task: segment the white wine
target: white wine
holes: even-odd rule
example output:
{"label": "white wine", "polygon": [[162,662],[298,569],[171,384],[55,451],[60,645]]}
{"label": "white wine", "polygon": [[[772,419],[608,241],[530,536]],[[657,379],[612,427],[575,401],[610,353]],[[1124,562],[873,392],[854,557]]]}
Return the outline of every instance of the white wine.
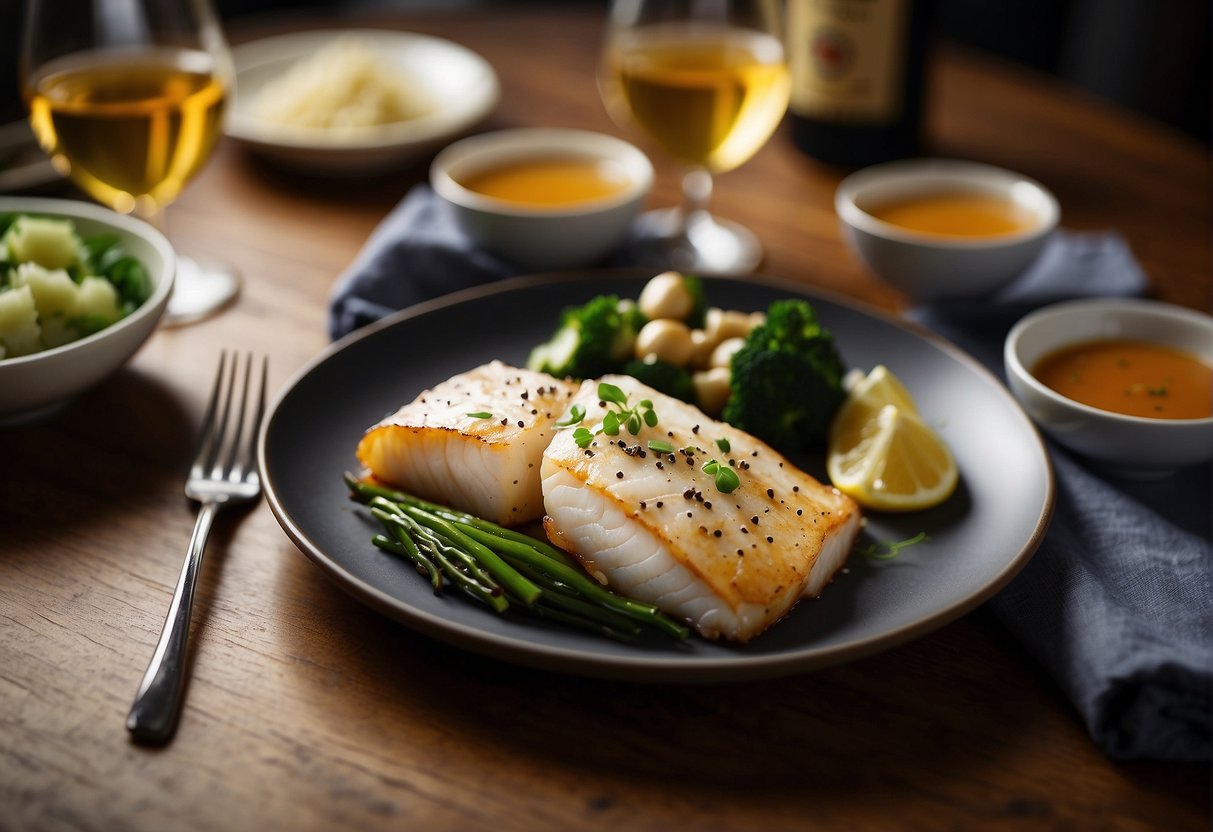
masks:
{"label": "white wine", "polygon": [[220,135],[226,92],[211,55],[197,50],[161,49],[128,54],[118,50],[86,53],[46,65],[31,85],[31,126],[57,167],[94,198],[120,212],[152,216],[175,198],[206,161]]}
{"label": "white wine", "polygon": [[746,162],[769,138],[787,110],[789,78],[780,41],[762,32],[712,24],[656,24],[618,34],[606,51],[603,78],[603,97],[618,119],[632,121],[676,160],[717,173],[730,170]]}

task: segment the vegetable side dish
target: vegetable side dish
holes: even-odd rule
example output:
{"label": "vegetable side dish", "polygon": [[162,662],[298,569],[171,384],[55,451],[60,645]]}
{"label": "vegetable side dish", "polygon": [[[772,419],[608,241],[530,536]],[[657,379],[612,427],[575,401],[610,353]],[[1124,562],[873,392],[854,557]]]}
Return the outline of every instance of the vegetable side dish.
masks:
{"label": "vegetable side dish", "polygon": [[22,356],[64,345],[106,328],[140,306],[152,294],[151,282],[144,265],[126,251],[116,234],[101,234],[81,238],[72,221],[23,214],[0,215],[0,359]]}

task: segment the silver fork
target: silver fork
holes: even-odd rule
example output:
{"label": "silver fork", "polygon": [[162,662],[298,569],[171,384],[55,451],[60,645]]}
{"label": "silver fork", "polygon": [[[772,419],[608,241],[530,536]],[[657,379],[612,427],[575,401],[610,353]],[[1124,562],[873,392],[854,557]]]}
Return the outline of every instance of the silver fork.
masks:
{"label": "silver fork", "polygon": [[185,686],[187,649],[194,592],[208,534],[216,514],[221,508],[257,499],[262,491],[253,453],[265,408],[268,361],[262,358],[259,387],[250,396],[250,381],[254,371],[252,354],[247,354],[242,378],[239,382],[239,356],[222,352],[203,426],[201,440],[184,489],[187,497],[200,503],[197,519],[164,627],[125,724],[135,740],[151,743],[166,743],[175,731]]}

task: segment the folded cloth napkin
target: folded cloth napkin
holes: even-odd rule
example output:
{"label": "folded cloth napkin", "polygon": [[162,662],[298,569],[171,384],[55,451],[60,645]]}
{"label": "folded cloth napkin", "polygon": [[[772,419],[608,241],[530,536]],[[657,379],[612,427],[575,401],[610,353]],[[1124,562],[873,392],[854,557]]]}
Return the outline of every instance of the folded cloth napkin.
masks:
{"label": "folded cloth napkin", "polygon": [[[1051,525],[1036,555],[1010,585],[988,603],[991,610],[1062,687],[1080,713],[1092,737],[1110,757],[1186,761],[1209,761],[1213,720],[1213,548],[1210,542],[1211,466],[1196,466],[1159,481],[1122,479],[1091,468],[1059,446],[1049,444],[1056,478],[1056,505]],[[1035,265],[995,298],[977,304],[953,303],[915,309],[909,315],[974,355],[1002,378],[1002,343],[1013,322],[1037,305],[1073,297],[1140,294],[1146,279],[1119,234],[1057,234]]]}
{"label": "folded cloth napkin", "polygon": [[[1186,761],[1210,758],[1210,679],[1213,672],[1213,556],[1210,544],[1210,469],[1204,465],[1152,483],[1121,480],[1096,473],[1058,447],[1051,447],[1058,488],[1053,522],[1036,556],[1012,583],[989,603],[992,610],[1069,695],[1095,740],[1112,757]],[[334,339],[396,310],[439,295],[518,274],[514,265],[476,250],[458,228],[446,205],[425,186],[418,186],[377,228],[359,257],[337,283],[330,302],[330,334]],[[1037,263],[992,300],[934,305],[915,310],[909,315],[963,347],[1001,377],[1001,351],[1004,335],[1017,318],[1043,303],[1083,296],[1140,294],[1146,278],[1119,234],[1056,234]]]}
{"label": "folded cloth napkin", "polygon": [[420,185],[415,187],[377,227],[356,259],[336,283],[329,302],[329,334],[334,340],[389,313],[444,294],[517,275],[520,270],[506,261],[477,249],[458,227],[450,205],[436,196],[428,186]]}

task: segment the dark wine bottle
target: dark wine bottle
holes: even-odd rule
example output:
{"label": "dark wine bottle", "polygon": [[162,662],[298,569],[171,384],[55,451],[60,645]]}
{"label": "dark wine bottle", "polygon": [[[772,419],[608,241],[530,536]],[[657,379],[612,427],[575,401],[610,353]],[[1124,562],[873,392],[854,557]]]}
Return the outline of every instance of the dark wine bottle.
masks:
{"label": "dark wine bottle", "polygon": [[792,87],[789,115],[792,140],[805,154],[832,166],[854,168],[917,154],[920,149],[924,74],[931,24],[930,3],[925,0],[788,0],[788,45]]}

